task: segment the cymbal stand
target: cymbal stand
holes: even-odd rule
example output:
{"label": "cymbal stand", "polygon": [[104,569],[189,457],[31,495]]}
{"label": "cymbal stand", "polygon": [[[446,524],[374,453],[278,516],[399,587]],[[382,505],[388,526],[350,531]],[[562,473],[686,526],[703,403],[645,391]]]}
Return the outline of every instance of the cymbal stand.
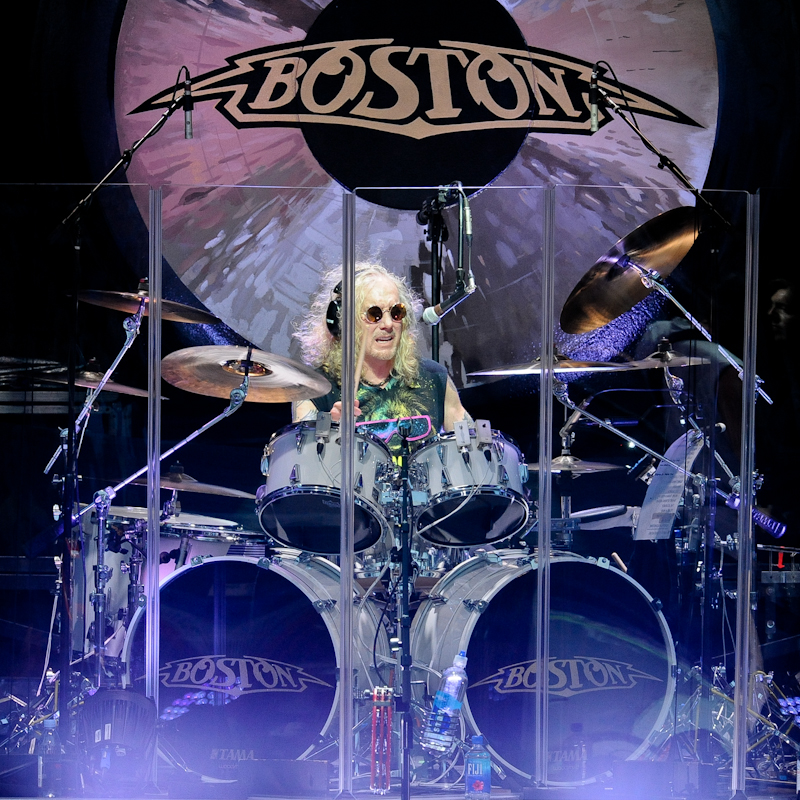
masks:
{"label": "cymbal stand", "polygon": [[[599,426],[613,433],[635,447],[654,457],[659,461],[670,466],[687,477],[700,482],[706,482],[706,477],[699,473],[695,473],[640,442],[608,422],[588,412],[586,408],[574,404],[569,397],[566,383],[554,378],[554,387],[553,392],[557,400],[569,409],[590,420]],[[753,509],[752,517],[754,522],[776,538],[782,536],[786,529],[785,525],[772,519],[762,512]],[[729,493],[723,490],[715,483],[714,489],[717,496],[721,497],[729,507],[735,509],[739,507],[740,490],[736,482],[733,492]]]}
{"label": "cymbal stand", "polygon": [[[231,390],[229,406],[221,413],[186,437],[171,448],[160,455],[159,461],[163,461],[222,420],[230,416],[242,406],[246,398],[249,387],[249,375],[245,374],[241,385]],[[107,495],[101,501],[110,504],[120,490],[148,471],[146,465],[133,473],[115,486],[106,488],[97,493]],[[78,518],[88,511],[93,510],[94,506],[88,506],[79,513]]]}
{"label": "cymbal stand", "polygon": [[[95,493],[93,505],[89,505],[78,514],[77,519],[91,509],[97,512],[97,561],[95,577],[95,591],[91,597],[95,612],[94,645],[97,662],[96,680],[98,689],[103,683],[103,669],[106,599],[105,588],[108,580],[111,576],[111,570],[104,562],[104,556],[107,528],[108,510],[112,501],[119,491],[148,470],[146,465],[128,477],[114,487],[107,487]],[[242,384],[231,391],[229,405],[223,412],[198,429],[161,455],[159,460],[162,461],[224,419],[228,417],[242,406],[246,398],[249,385],[249,369],[246,369]],[[249,363],[251,351],[248,351],[247,362]]]}
{"label": "cymbal stand", "polygon": [[[740,380],[743,380],[743,368],[739,360],[734,357],[728,350],[721,345],[714,342],[710,333],[677,299],[662,281],[659,273],[653,270],[648,269],[636,263],[626,255],[621,262],[623,266],[630,267],[638,273],[643,285],[649,289],[654,289],[672,302],[690,324],[710,343],[715,346],[720,354],[736,371]],[[755,375],[756,391],[770,406],[773,402],[762,388],[763,380]]]}
{"label": "cymbal stand", "polygon": [[[80,437],[82,425],[87,422],[97,398],[140,332],[141,322],[146,307],[147,297],[143,297],[136,313],[126,318],[123,323],[126,334],[126,340],[118,355],[102,377],[94,390],[87,393],[87,397],[80,412],[74,422],[76,441]],[[62,441],[45,468],[43,473],[47,475],[54,465],[59,456],[64,450],[64,444],[67,438],[68,429],[62,429],[60,434]]]}

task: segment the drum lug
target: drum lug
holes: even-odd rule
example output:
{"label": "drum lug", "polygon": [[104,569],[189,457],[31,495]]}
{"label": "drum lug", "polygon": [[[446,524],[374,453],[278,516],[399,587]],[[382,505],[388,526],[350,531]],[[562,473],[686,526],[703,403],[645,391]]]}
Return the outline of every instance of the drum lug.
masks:
{"label": "drum lug", "polygon": [[484,600],[474,600],[466,598],[467,599],[462,600],[463,605],[471,612],[476,612],[479,614],[483,613],[488,607],[489,603]]}
{"label": "drum lug", "polygon": [[369,443],[361,439],[358,443],[358,450],[359,452],[358,457],[358,461],[363,463],[367,455],[369,447]]}
{"label": "drum lug", "polygon": [[481,549],[474,554],[482,561],[489,563],[501,563],[502,559],[500,554],[496,551],[488,551]]}
{"label": "drum lug", "polygon": [[504,486],[508,486],[510,479],[508,473],[504,465],[500,463],[498,470],[498,483]]}
{"label": "drum lug", "polygon": [[442,444],[438,444],[436,450],[437,448],[437,452],[440,462],[444,465],[446,465],[446,453],[447,451],[445,445]]}
{"label": "drum lug", "polygon": [[355,476],[354,484],[353,488],[355,492],[361,493],[363,489],[363,478],[360,472]]}
{"label": "drum lug", "polygon": [[596,562],[599,567],[606,569],[610,568],[610,560],[605,557],[599,557]]}
{"label": "drum lug", "polygon": [[442,469],[441,478],[441,483],[443,488],[449,487],[451,484],[448,473],[447,473],[446,469]]}
{"label": "drum lug", "polygon": [[303,430],[302,426],[298,426],[298,428],[295,434],[296,444],[296,449],[298,454],[300,454],[302,450],[303,440]]}
{"label": "drum lug", "polygon": [[269,475],[269,445],[265,445],[260,465],[261,473],[263,476],[268,477]]}
{"label": "drum lug", "polygon": [[317,600],[313,602],[313,606],[318,613],[322,614],[323,612],[330,611],[334,608],[336,604],[335,600],[329,598],[325,600]]}
{"label": "drum lug", "polygon": [[300,469],[299,464],[294,464],[292,470],[289,477],[290,483],[295,484],[300,482]]}

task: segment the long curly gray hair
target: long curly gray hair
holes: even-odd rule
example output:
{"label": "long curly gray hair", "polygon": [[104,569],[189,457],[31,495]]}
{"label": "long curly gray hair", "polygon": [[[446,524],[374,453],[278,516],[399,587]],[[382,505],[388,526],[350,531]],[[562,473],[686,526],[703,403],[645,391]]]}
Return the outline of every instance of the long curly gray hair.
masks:
{"label": "long curly gray hair", "polygon": [[[388,279],[396,285],[400,300],[406,307],[408,312],[402,323],[402,332],[392,372],[410,386],[416,385],[419,373],[418,339],[419,335],[419,319],[424,302],[404,279],[390,272],[380,265],[372,263],[357,263],[355,277],[355,309],[361,310],[370,287],[374,282]],[[338,267],[323,274],[318,292],[313,299],[308,313],[296,326],[294,336],[300,344],[304,361],[311,366],[323,369],[340,384],[342,367],[342,345],[340,337],[334,337],[328,329],[326,322],[327,307],[333,298],[333,290],[342,278],[342,269]],[[356,325],[356,350],[360,349],[362,337],[361,327]]]}

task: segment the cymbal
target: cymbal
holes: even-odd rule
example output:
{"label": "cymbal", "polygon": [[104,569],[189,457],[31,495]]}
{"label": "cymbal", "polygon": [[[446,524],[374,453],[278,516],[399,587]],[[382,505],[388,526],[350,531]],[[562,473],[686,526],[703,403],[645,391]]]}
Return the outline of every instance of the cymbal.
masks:
{"label": "cymbal", "polygon": [[711,360],[703,357],[689,356],[682,355],[673,350],[660,350],[651,354],[646,358],[641,360],[629,362],[632,368],[637,369],[660,368],[673,368],[689,366],[697,366],[710,364]]}
{"label": "cymbal", "polygon": [[[162,525],[176,525],[180,523],[187,525],[234,529],[238,527],[237,522],[195,514],[180,513],[162,520]],[[108,510],[109,519],[129,519],[148,520],[148,509],[144,507],[120,506],[110,506]]]}
{"label": "cymbal", "polygon": [[589,332],[607,324],[629,310],[651,292],[641,281],[640,273],[632,264],[666,277],[675,269],[691,248],[698,234],[698,211],[691,207],[680,207],[660,214],[637,228],[620,240],[592,266],[571,292],[561,312],[560,324],[563,331],[572,334]]}
{"label": "cymbal", "polygon": [[[162,361],[162,377],[169,383],[184,390],[207,396],[227,398],[232,390],[240,385],[244,376],[248,348],[241,346],[212,345],[186,348],[167,355]],[[331,387],[329,381],[313,369],[290,359],[254,349],[251,353],[249,371],[249,387],[246,400],[253,402],[289,402],[321,396],[329,392]]]}
{"label": "cymbal", "polygon": [[[182,472],[161,473],[160,487],[168,490],[207,494],[246,499],[256,499],[256,495],[239,490],[211,484],[202,483]],[[131,481],[135,485],[147,485],[147,479],[146,475]]]}
{"label": "cymbal", "polygon": [[[551,462],[550,471],[558,473],[563,472],[570,472],[576,474],[587,474],[622,469],[621,466],[609,463],[584,461],[576,457],[569,454],[563,454],[554,458]],[[534,471],[539,471],[539,463],[527,464],[529,470]]]}
{"label": "cymbal", "polygon": [[[553,371],[557,373],[602,372],[628,370],[632,368],[628,363],[601,362],[591,361],[577,361],[557,353],[554,357]],[[538,357],[529,363],[468,373],[471,376],[503,376],[540,374],[542,370],[542,358]]]}
{"label": "cymbal", "polygon": [[[142,291],[137,293],[93,290],[78,291],[78,299],[83,302],[132,314],[138,311],[142,298],[145,299],[144,315],[149,317],[149,297],[147,292]],[[219,319],[210,313],[178,302],[162,299],[161,304],[161,316],[164,320],[189,323],[212,324],[218,323]]]}
{"label": "cymbal", "polygon": [[[104,373],[89,370],[81,370],[76,372],[75,385],[83,388],[96,389],[99,385]],[[132,387],[109,380],[103,385],[103,391],[107,391],[147,398],[148,390]],[[69,384],[66,368],[57,371],[41,373],[41,380],[62,384]]]}

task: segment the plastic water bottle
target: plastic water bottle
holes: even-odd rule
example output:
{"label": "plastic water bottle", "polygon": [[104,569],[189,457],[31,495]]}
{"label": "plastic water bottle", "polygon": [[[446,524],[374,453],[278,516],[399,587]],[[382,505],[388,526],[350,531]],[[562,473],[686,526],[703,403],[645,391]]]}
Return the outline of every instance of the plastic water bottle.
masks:
{"label": "plastic water bottle", "polygon": [[40,744],[40,754],[45,755],[61,755],[63,752],[57,730],[57,720],[53,718],[48,718],[43,721],[44,732]]}
{"label": "plastic water bottle", "polygon": [[49,718],[43,721],[43,734],[39,744],[38,773],[38,786],[40,796],[51,798],[57,796],[61,781],[61,765],[58,761],[58,757],[64,753],[57,731],[57,719]]}
{"label": "plastic water bottle", "polygon": [[472,738],[472,746],[466,754],[465,761],[465,797],[469,800],[488,800],[491,792],[491,775],[492,771],[490,755],[484,744],[483,736],[475,734]]}
{"label": "plastic water bottle", "polygon": [[465,651],[461,651],[453,660],[453,665],[444,671],[441,682],[434,699],[421,740],[422,748],[435,753],[447,753],[452,749],[459,724],[462,705],[467,686],[467,676],[464,668],[467,662]]}

